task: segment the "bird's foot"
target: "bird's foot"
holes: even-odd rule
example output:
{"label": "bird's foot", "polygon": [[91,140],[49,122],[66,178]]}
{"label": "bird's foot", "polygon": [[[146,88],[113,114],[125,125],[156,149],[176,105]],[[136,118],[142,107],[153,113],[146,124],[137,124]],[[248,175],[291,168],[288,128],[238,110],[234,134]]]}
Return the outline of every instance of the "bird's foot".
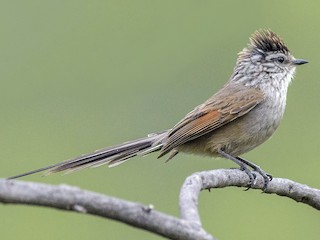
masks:
{"label": "bird's foot", "polygon": [[[264,193],[265,192],[269,183],[272,179],[272,176],[264,171],[257,165],[251,162],[240,157],[234,157],[231,155],[225,152],[225,151],[221,149],[217,151],[220,155],[226,158],[231,160],[240,166],[240,170],[244,171],[248,176],[249,177],[249,181],[247,185],[248,188],[245,190],[248,190],[253,187],[256,183],[256,176],[255,172],[259,173],[263,178],[264,180],[264,184],[262,189]],[[248,167],[252,168],[252,170],[251,171]]]}
{"label": "bird's foot", "polygon": [[257,165],[249,161],[239,157],[236,158],[244,164],[252,168],[254,172],[255,171],[258,172],[264,179],[264,185],[262,189],[264,193],[265,192],[270,181],[272,181],[273,178],[272,175],[271,175],[267,173],[263,170]]}

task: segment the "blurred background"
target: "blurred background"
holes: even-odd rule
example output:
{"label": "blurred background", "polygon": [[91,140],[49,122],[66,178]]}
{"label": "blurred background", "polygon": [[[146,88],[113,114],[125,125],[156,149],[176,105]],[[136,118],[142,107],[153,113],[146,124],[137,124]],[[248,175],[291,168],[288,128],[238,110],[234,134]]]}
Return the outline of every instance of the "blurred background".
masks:
{"label": "blurred background", "polygon": [[[286,178],[320,189],[319,132],[320,128],[319,97],[320,77],[319,58],[319,40],[320,3],[316,1],[174,1],[129,1],[85,1],[81,0],[57,1],[16,0],[0,2],[0,132],[1,160],[0,177],[6,177],[55,163],[101,148],[170,128],[188,112],[216,92],[230,77],[239,51],[247,45],[249,36],[257,29],[270,28],[281,36],[296,57],[307,59],[310,63],[299,68],[294,81],[289,90],[286,114],[279,129],[270,141],[244,156],[275,176]],[[244,191],[240,187],[201,192],[199,205],[204,228],[219,239],[320,239],[319,213],[310,207],[279,196],[263,194],[256,190]],[[68,184],[109,195],[145,204],[153,204],[157,210],[178,216],[178,196],[180,187],[186,177],[196,171],[235,167],[231,161],[198,157],[181,154],[166,164],[154,154],[147,157],[135,159],[116,168],[99,167],[67,175],[58,174],[47,177],[36,174],[22,180],[56,184]],[[7,205],[0,205],[0,227],[2,239],[93,239],[163,239],[152,234],[114,221],[83,215],[44,208]]]}

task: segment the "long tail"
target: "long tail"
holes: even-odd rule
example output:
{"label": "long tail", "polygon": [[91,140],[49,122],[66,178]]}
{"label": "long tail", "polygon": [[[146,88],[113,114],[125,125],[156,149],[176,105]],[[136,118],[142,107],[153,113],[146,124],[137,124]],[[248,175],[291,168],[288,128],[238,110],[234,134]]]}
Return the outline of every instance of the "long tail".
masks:
{"label": "long tail", "polygon": [[97,167],[106,164],[110,167],[116,166],[128,160],[133,157],[138,156],[142,156],[148,154],[152,152],[158,151],[162,148],[163,144],[163,140],[167,135],[167,131],[164,132],[151,134],[144,138],[139,139],[127,142],[114,146],[98,150],[92,153],[83,155],[76,158],[72,159],[53,165],[38,169],[28,172],[7,178],[8,179],[14,179],[29,175],[47,170],[48,170],[48,174],[64,171],[69,172],[91,167]]}

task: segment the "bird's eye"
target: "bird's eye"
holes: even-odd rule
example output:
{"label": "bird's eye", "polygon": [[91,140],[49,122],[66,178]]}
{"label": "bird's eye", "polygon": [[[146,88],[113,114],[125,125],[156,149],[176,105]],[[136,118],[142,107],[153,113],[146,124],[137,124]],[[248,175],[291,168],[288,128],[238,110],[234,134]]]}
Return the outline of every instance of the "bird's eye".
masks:
{"label": "bird's eye", "polygon": [[278,57],[277,60],[279,63],[283,63],[285,61],[284,57]]}

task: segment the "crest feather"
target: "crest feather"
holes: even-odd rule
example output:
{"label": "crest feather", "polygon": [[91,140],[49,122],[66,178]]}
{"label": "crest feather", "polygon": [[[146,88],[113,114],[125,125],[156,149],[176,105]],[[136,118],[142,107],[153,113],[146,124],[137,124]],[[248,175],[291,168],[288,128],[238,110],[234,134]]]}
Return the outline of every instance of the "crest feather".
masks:
{"label": "crest feather", "polygon": [[262,29],[255,32],[254,32],[250,38],[250,42],[247,47],[242,50],[239,54],[238,62],[239,61],[243,59],[250,57],[254,54],[257,54],[264,55],[268,52],[281,52],[285,54],[286,54],[290,51],[289,50],[282,39],[280,37],[270,30],[266,30]]}
{"label": "crest feather", "polygon": [[258,30],[251,36],[250,40],[250,44],[252,48],[257,48],[263,51],[264,52],[281,52],[285,53],[289,52],[289,51],[282,39],[273,32],[270,30]]}

